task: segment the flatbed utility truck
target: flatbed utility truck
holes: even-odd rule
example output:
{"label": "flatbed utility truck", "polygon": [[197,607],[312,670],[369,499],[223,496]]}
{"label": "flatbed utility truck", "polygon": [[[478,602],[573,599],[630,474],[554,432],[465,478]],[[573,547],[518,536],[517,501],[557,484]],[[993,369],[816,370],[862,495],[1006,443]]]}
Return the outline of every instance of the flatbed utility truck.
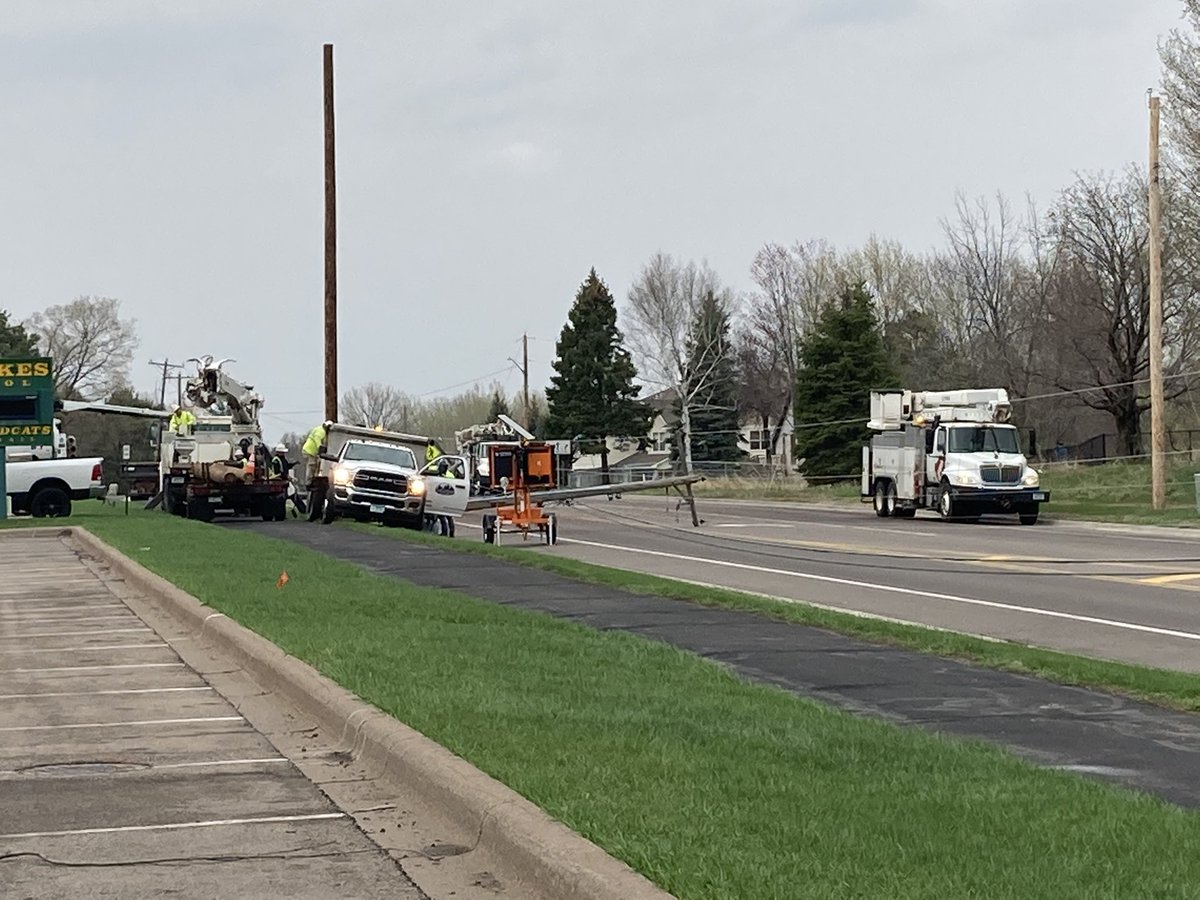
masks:
{"label": "flatbed utility truck", "polygon": [[877,432],[863,449],[862,498],[871,501],[878,517],[912,518],[918,509],[934,509],[945,519],[974,522],[983,514],[1017,514],[1021,525],[1033,525],[1038,521],[1040,505],[1050,500],[1050,493],[1040,487],[1039,476],[1021,452],[1016,427],[1010,424],[1011,407],[1006,390],[1000,388],[916,392],[905,390],[871,392],[870,430]]}

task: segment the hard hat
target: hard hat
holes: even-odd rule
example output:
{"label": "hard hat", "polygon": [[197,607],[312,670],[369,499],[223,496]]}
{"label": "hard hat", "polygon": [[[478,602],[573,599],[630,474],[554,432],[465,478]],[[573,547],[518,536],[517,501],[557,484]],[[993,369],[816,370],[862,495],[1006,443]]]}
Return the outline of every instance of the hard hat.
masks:
{"label": "hard hat", "polygon": [[334,423],[330,420],[326,419],[323,423],[323,428],[328,429],[332,427]]}
{"label": "hard hat", "polygon": [[178,412],[182,411],[182,406],[178,404],[176,404],[173,408],[173,412],[179,413]]}
{"label": "hard hat", "polygon": [[279,453],[286,453],[288,448],[285,444],[279,442],[274,448],[274,452]]}

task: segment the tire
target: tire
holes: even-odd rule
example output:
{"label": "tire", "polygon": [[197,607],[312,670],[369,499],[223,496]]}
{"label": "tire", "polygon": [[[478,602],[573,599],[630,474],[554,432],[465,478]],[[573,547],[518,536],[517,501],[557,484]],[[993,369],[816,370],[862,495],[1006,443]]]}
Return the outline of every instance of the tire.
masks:
{"label": "tire", "polygon": [[959,512],[959,505],[954,498],[948,481],[943,480],[939,487],[937,507],[938,513],[943,519],[950,520],[956,518]]}
{"label": "tire", "polygon": [[286,497],[269,501],[263,517],[264,521],[273,521],[280,522],[285,521],[287,514],[287,508]]}
{"label": "tire", "polygon": [[555,545],[558,541],[558,532],[557,519],[555,514],[552,513],[547,516],[547,522],[544,533],[546,545]]}
{"label": "tire", "polygon": [[333,523],[337,516],[336,508],[331,499],[325,499],[321,509],[320,517],[321,523],[327,525]]}
{"label": "tire", "polygon": [[495,530],[496,518],[494,514],[484,515],[482,522],[482,534],[484,542],[490,544],[495,543]]}
{"label": "tire", "polygon": [[1019,521],[1021,525],[1035,525],[1039,517],[1039,508],[1037,503],[1028,508],[1024,509],[1018,511]]}
{"label": "tire", "polygon": [[875,483],[873,494],[873,503],[875,514],[881,518],[886,518],[892,514],[892,508],[889,496],[889,491],[894,491],[894,488],[890,488],[890,482],[884,479],[877,479]]}
{"label": "tire", "polygon": [[71,513],[72,503],[68,494],[60,488],[54,487],[44,487],[31,497],[29,504],[30,514],[35,518],[56,517],[68,517]]}
{"label": "tire", "polygon": [[205,498],[200,498],[186,503],[185,516],[190,519],[205,522],[210,522],[214,519],[214,514],[211,503]]}
{"label": "tire", "polygon": [[423,514],[418,514],[412,517],[406,516],[400,519],[401,524],[406,528],[410,530],[421,531],[424,529],[424,520],[425,518]]}

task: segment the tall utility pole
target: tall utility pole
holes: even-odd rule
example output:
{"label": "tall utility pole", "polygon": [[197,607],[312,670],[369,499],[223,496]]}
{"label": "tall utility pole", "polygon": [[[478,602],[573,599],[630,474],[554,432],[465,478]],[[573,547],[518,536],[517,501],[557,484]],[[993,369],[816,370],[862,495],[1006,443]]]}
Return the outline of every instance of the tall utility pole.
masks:
{"label": "tall utility pole", "polygon": [[333,68],[333,44],[324,44],[324,131],[325,189],[325,285],[324,318],[325,392],[325,419],[337,421],[338,390],[337,379],[338,364],[337,352],[336,215],[335,146]]}
{"label": "tall utility pole", "polygon": [[528,430],[530,426],[529,374],[528,347],[528,337],[526,332],[523,336],[523,363],[522,367],[523,381],[523,426]]}
{"label": "tall utility pole", "polygon": [[[150,360],[151,365],[162,369],[160,392],[160,408],[166,408],[166,386],[169,379],[169,370],[180,370],[184,368],[183,364],[171,364],[168,358],[161,362]],[[177,386],[181,376],[176,376]],[[181,396],[181,389],[177,389],[177,393]]]}
{"label": "tall utility pole", "polygon": [[1152,505],[1155,510],[1165,509],[1165,478],[1164,463],[1165,445],[1163,367],[1163,313],[1162,280],[1161,199],[1159,147],[1160,98],[1152,94],[1149,99],[1150,116],[1148,217],[1149,221],[1149,290],[1150,294],[1149,355],[1151,405],[1151,441]]}

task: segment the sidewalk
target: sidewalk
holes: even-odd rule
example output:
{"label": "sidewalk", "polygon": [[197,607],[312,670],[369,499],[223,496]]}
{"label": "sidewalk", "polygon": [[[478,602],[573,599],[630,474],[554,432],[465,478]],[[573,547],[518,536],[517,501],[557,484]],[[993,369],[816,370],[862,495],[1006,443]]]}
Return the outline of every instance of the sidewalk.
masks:
{"label": "sidewalk", "polygon": [[743,675],[858,713],[1004,746],[1028,760],[1145,791],[1184,807],[1200,808],[1200,717],[1168,710],[1134,700],[871,643],[821,630],[734,611],[628,593],[489,558],[346,529],[274,523],[253,527],[261,533],[288,540],[380,573],[421,585],[453,589],[484,600],[550,613],[598,629],[619,629],[668,643],[729,666]]}
{"label": "sidewalk", "polygon": [[310,898],[353,897],[425,898],[388,854],[373,842],[195,670],[125,604],[59,538],[13,531],[0,534],[0,851],[4,897],[156,897],[164,895]]}

